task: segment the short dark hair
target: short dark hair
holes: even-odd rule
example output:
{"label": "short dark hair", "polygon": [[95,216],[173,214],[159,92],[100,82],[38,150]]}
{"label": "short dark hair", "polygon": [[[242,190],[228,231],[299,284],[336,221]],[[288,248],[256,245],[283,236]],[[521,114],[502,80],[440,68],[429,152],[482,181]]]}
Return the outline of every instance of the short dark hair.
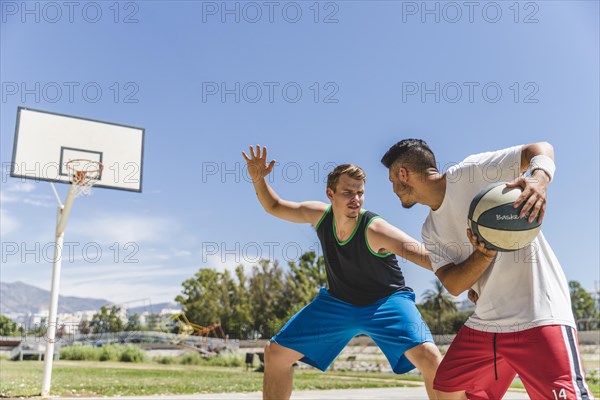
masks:
{"label": "short dark hair", "polygon": [[381,159],[381,163],[388,169],[397,161],[401,162],[403,166],[415,172],[422,173],[431,167],[437,171],[437,166],[435,156],[429,146],[424,140],[418,139],[405,139],[398,142],[391,147],[390,148]]}
{"label": "short dark hair", "polygon": [[357,180],[361,180],[366,183],[366,174],[363,169],[353,164],[342,164],[335,167],[334,170],[329,173],[327,179],[327,188],[331,188],[335,193],[337,184],[339,180],[340,176],[346,174],[352,178]]}

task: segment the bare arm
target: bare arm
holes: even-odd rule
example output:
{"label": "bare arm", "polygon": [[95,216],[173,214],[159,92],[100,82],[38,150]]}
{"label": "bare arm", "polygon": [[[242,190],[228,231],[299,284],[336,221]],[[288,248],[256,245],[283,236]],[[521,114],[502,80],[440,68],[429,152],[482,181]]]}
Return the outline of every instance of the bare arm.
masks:
{"label": "bare arm", "polygon": [[[525,203],[520,214],[522,218],[530,211],[529,221],[533,222],[538,215],[540,223],[542,221],[546,210],[546,194],[548,185],[550,181],[550,177],[542,169],[536,169],[530,177],[522,176],[507,184],[507,187],[515,187],[520,186],[523,190],[521,194],[514,204],[515,208],[519,207],[523,203]],[[554,149],[552,145],[546,142],[540,142],[522,146],[521,152],[521,174],[530,168],[532,158],[541,155],[549,157],[554,160]]]}
{"label": "bare arm", "polygon": [[483,243],[477,243],[477,237],[468,229],[467,234],[471,243],[476,249],[466,260],[458,264],[449,264],[441,267],[435,273],[450,294],[457,296],[475,284],[491,264],[497,253],[495,250],[487,249]]}
{"label": "bare arm", "polygon": [[531,159],[537,155],[545,155],[553,159],[554,159],[554,148],[549,142],[545,142],[532,143],[534,144],[523,145],[521,151],[521,164],[520,168],[522,174],[530,167],[530,163]]}
{"label": "bare arm", "polygon": [[409,235],[382,219],[379,218],[372,221],[367,230],[367,241],[370,248],[377,253],[383,254],[391,252],[428,270],[432,270],[429,254],[422,243],[416,240]]}
{"label": "bare arm", "polygon": [[327,204],[317,201],[295,202],[281,199],[273,189],[266,182],[265,178],[272,170],[276,160],[271,160],[267,166],[266,162],[267,156],[267,148],[257,145],[255,150],[251,145],[250,149],[250,158],[244,151],[242,154],[248,165],[248,170],[254,186],[257,197],[266,212],[279,218],[289,221],[299,223],[309,223],[315,226],[327,208]]}

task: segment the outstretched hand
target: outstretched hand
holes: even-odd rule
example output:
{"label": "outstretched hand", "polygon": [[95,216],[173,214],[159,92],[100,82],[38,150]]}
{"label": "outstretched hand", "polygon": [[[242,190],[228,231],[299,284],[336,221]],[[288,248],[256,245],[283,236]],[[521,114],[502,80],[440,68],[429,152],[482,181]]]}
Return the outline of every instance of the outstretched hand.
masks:
{"label": "outstretched hand", "polygon": [[267,150],[266,146],[262,147],[257,144],[256,147],[256,151],[251,145],[249,148],[250,153],[250,157],[242,150],[242,155],[247,163],[249,174],[253,182],[255,182],[263,178],[269,174],[272,170],[275,164],[275,160],[271,160],[267,166]]}
{"label": "outstretched hand", "polygon": [[521,204],[525,203],[520,213],[520,217],[523,218],[530,212],[528,220],[531,224],[539,214],[539,222],[541,223],[545,213],[546,207],[546,194],[549,178],[543,171],[537,170],[535,176],[527,177],[522,176],[506,184],[507,188],[522,187],[522,193],[517,199],[514,204],[514,208],[518,208]]}

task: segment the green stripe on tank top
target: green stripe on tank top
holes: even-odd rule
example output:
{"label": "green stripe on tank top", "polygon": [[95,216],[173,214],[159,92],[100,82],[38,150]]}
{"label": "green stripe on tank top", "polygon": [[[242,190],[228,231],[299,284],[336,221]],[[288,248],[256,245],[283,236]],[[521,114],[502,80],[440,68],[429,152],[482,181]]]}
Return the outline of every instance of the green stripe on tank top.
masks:
{"label": "green stripe on tank top", "polygon": [[376,219],[381,218],[380,216],[373,216],[368,222],[365,228],[364,235],[365,242],[367,247],[371,253],[375,256],[382,258],[384,258],[395,253],[390,252],[383,254],[379,254],[372,250],[367,239],[367,231],[370,224]]}
{"label": "green stripe on tank top", "polygon": [[326,216],[330,210],[331,209],[331,205],[329,205],[323,214],[318,222],[315,227],[315,230],[319,230],[318,229],[321,223]]}
{"label": "green stripe on tank top", "polygon": [[342,242],[339,241],[336,233],[335,224],[335,218],[332,219],[332,227],[334,238],[335,238],[338,245],[342,246],[348,243],[354,236],[356,232],[357,231],[363,216],[366,211],[366,210],[362,209],[359,218],[353,231],[349,238]]}

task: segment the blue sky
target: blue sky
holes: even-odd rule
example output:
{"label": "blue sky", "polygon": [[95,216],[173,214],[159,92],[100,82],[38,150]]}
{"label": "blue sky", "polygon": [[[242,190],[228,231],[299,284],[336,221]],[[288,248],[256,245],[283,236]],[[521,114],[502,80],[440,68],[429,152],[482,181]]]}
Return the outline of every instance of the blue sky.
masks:
{"label": "blue sky", "polygon": [[[555,146],[557,173],[548,193],[548,211],[542,228],[570,280],[578,280],[590,291],[599,279],[599,264],[599,7],[596,1],[474,2],[469,7],[462,2],[359,1],[237,2],[164,1],[47,3],[2,1],[0,137],[2,170],[1,224],[2,232],[1,282],[23,281],[49,290],[56,203],[48,183],[26,182],[8,177],[7,168],[11,160],[17,107],[21,106],[146,128],[143,194],[97,189],[92,197],[77,199],[64,235],[73,252],[63,263],[60,293],[126,302],[148,299],[154,303],[174,300],[184,280],[203,267],[231,268],[240,263],[251,267],[260,256],[277,258],[284,265],[301,252],[319,248],[312,228],[275,219],[262,210],[245,173],[241,151],[256,143],[269,146],[269,155],[278,161],[270,183],[284,199],[326,201],[324,179],[335,163],[355,162],[368,173],[365,205],[418,239],[427,208],[401,209],[379,160],[388,147],[404,137],[420,137],[430,142],[442,170],[474,153],[545,140]],[[401,263],[407,282],[419,296],[432,286],[433,274],[408,263]],[[56,185],[64,199],[67,185]]]}

